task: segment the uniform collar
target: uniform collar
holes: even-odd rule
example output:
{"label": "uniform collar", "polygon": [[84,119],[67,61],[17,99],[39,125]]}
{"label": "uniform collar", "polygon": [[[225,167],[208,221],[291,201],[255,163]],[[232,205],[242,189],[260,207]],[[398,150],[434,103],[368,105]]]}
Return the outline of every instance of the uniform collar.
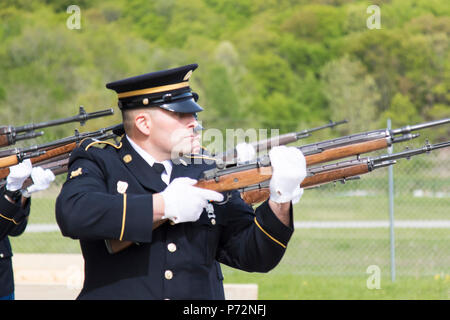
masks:
{"label": "uniform collar", "polygon": [[[168,186],[161,180],[161,176],[153,168],[149,167],[150,163],[145,160],[132,146],[129,139],[124,137],[122,140],[122,147],[119,151],[120,156],[125,164],[142,185],[149,189],[159,192],[165,189]],[[183,162],[172,162],[171,160],[167,160],[171,165],[170,182],[179,177],[188,177],[194,179],[200,179],[204,170],[214,167],[213,165],[197,164],[190,164],[191,159],[187,159],[187,164],[183,164]],[[127,162],[130,158],[131,156],[131,160]],[[166,170],[167,172],[167,167],[165,165]]]}
{"label": "uniform collar", "polygon": [[[126,137],[128,141],[131,146],[148,164],[153,167],[153,166],[156,161],[153,156],[152,156],[147,152],[143,149],[129,137],[126,134]],[[170,176],[172,171],[172,164],[171,160],[165,160],[161,162],[160,162],[165,168],[166,173]]]}
{"label": "uniform collar", "polygon": [[130,142],[127,138],[122,138],[122,148],[118,149],[121,160],[140,183],[142,185],[146,188],[152,190],[156,192],[160,192],[164,190],[167,186],[161,179],[161,174],[155,171],[150,165],[133,147]]}

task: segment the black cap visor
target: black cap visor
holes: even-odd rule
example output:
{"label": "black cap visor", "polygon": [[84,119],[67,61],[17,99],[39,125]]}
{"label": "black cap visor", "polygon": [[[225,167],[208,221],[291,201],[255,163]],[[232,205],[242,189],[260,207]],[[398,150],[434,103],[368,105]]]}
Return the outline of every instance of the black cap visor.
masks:
{"label": "black cap visor", "polygon": [[187,99],[183,100],[175,101],[168,103],[159,105],[159,107],[169,111],[183,113],[195,113],[203,111],[203,108],[198,105],[192,97],[191,99]]}

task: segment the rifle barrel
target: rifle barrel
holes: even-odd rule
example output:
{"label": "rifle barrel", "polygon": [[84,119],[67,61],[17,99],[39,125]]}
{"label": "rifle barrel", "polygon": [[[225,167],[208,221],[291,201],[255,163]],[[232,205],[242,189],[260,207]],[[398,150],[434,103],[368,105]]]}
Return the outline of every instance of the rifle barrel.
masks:
{"label": "rifle barrel", "polygon": [[433,150],[449,147],[450,145],[450,141],[446,141],[448,142],[444,142],[431,145],[427,143],[426,145],[421,148],[409,150],[407,150],[400,152],[392,154],[383,155],[375,158],[370,161],[375,164],[380,163],[385,161],[394,160],[405,158],[409,158],[409,157],[425,153],[427,153]]}
{"label": "rifle barrel", "polygon": [[92,119],[109,115],[111,115],[115,112],[112,108],[94,112],[90,113],[86,113],[81,105],[79,114],[71,117],[47,121],[35,124],[33,123],[22,126],[15,127],[14,129],[16,133],[22,132],[26,132],[46,127],[54,126],[67,123],[74,122],[80,122],[81,125],[84,125],[85,121]]}
{"label": "rifle barrel", "polygon": [[[259,152],[271,149],[273,147],[281,145],[285,145],[310,136],[312,132],[318,131],[326,128],[330,128],[342,124],[349,122],[345,119],[340,121],[334,122],[330,120],[330,122],[324,125],[315,128],[307,129],[297,132],[291,132],[267,139],[262,140],[250,143],[252,145],[256,152]],[[216,158],[225,161],[233,161],[237,156],[237,151],[235,147],[219,154],[215,155]]]}
{"label": "rifle barrel", "polygon": [[297,135],[302,136],[302,135],[310,133],[327,128],[331,128],[337,126],[341,124],[348,123],[348,120],[345,119],[337,122],[330,121],[328,124],[313,128],[309,129],[306,129],[297,133]]}
{"label": "rifle barrel", "polygon": [[400,128],[392,130],[392,134],[394,135],[399,134],[406,134],[411,132],[436,126],[445,124],[450,123],[450,118],[444,118],[446,119],[434,120],[436,121],[427,122],[410,126],[407,126]]}
{"label": "rifle barrel", "polygon": [[65,145],[71,143],[80,141],[83,139],[87,138],[110,139],[116,135],[108,132],[113,130],[117,128],[117,124],[109,127],[90,132],[78,133],[73,136],[66,137],[61,139],[38,145],[22,148],[16,148],[4,150],[0,150],[0,158],[2,158],[14,155],[18,158],[23,159],[37,156],[32,152],[54,148]]}
{"label": "rifle barrel", "polygon": [[30,131],[25,133],[16,135],[15,140],[18,141],[23,140],[30,139],[41,136],[45,133],[42,131],[37,132],[35,131]]}

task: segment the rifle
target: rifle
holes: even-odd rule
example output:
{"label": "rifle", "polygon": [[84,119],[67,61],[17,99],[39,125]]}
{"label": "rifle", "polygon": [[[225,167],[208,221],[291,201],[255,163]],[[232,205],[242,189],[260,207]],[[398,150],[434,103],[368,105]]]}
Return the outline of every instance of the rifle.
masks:
{"label": "rifle", "polygon": [[[360,175],[367,173],[380,168],[395,164],[397,159],[407,158],[408,159],[413,156],[430,152],[437,149],[445,148],[450,146],[450,141],[445,142],[432,145],[428,143],[422,148],[370,158],[360,158],[353,160],[308,169],[309,173],[300,186],[303,188],[313,188],[327,183],[340,181],[343,182],[350,180],[358,179]],[[265,180],[259,183],[253,184],[249,182],[252,180],[251,176],[243,177],[239,183],[243,187],[236,187],[238,181],[232,181],[226,177],[232,172],[221,176],[227,179],[214,185],[215,179],[213,178],[213,183],[208,179],[199,180],[195,186],[221,192],[235,190],[239,191],[244,201],[249,204],[254,204],[268,199],[270,194],[269,188],[271,172],[265,165],[266,170],[258,172]],[[122,241],[114,239],[115,240],[104,240],[109,254],[114,254],[121,251],[130,246],[133,242],[124,240]],[[152,226],[154,229],[168,220],[162,220]],[[247,168],[241,168],[243,176]],[[239,167],[248,167],[246,164]],[[235,183],[233,187],[228,185]],[[256,181],[260,178],[254,178]]]}
{"label": "rifle", "polygon": [[20,140],[28,139],[43,135],[43,131],[37,132],[33,131],[35,130],[67,123],[75,122],[79,122],[83,126],[87,120],[110,115],[114,114],[114,110],[110,108],[110,109],[103,110],[90,113],[86,113],[83,106],[79,106],[79,114],[71,117],[47,121],[35,124],[34,123],[28,124],[21,126],[16,127],[10,126],[4,126],[0,127],[0,147],[11,145]]}
{"label": "rifle", "polygon": [[[14,165],[26,159],[31,158],[31,163],[38,163],[55,157],[61,155],[69,153],[78,146],[81,141],[88,138],[95,138],[101,140],[107,140],[116,137],[115,131],[122,126],[121,124],[115,125],[90,132],[80,133],[76,129],[75,135],[47,143],[24,148],[17,148],[0,151],[0,168],[5,168],[8,170],[1,170],[1,177],[5,177],[9,174],[9,170],[7,167]],[[114,131],[111,133],[108,131]]]}
{"label": "rifle", "polygon": [[[411,132],[440,125],[445,124],[450,122],[449,118],[434,121],[411,126],[407,126],[393,130],[383,129],[365,132],[298,147],[305,156],[307,165],[322,163],[344,158],[369,152],[386,148],[395,143],[411,140],[418,137],[418,134],[412,134]],[[269,155],[265,155],[252,163],[240,165],[233,163],[227,165],[220,161],[215,168],[204,171],[202,177],[195,186],[219,192],[223,192],[241,189],[247,187],[260,184],[270,179],[272,174]],[[110,253],[115,253],[120,251],[129,246],[133,242],[114,240],[105,240],[106,246]],[[331,181],[340,179],[337,178]]]}
{"label": "rifle", "polygon": [[305,156],[307,165],[322,163],[345,158],[351,156],[357,155],[383,149],[392,146],[392,144],[407,141],[419,137],[419,134],[413,134],[412,132],[445,124],[450,123],[450,118],[447,118],[438,120],[404,127],[392,130],[386,129],[382,129],[354,134],[325,141],[302,146],[299,148]]}
{"label": "rifle", "polygon": [[[432,127],[450,122],[450,118],[444,119],[401,128],[393,130],[384,129],[360,133],[325,141],[298,147],[305,156],[306,164],[310,165],[327,162],[348,157],[386,148],[395,143],[406,141],[420,136],[410,132]],[[196,186],[220,192],[233,190],[260,183],[266,180],[270,179],[272,172],[269,155],[265,155],[251,163],[242,165],[230,164],[224,167],[221,165],[209,170],[203,171],[203,178],[199,180]]]}
{"label": "rifle", "polygon": [[[340,181],[344,183],[349,180],[358,179],[360,175],[368,173],[374,170],[396,164],[396,160],[405,158],[409,160],[413,156],[430,152],[437,149],[445,148],[450,146],[450,141],[431,145],[427,142],[422,148],[404,151],[392,154],[387,154],[376,157],[361,158],[310,168],[308,168],[308,174],[299,186],[305,189],[313,188],[327,183]],[[269,186],[271,181],[267,180],[261,183],[239,189],[241,196],[246,203],[252,205],[264,201],[269,198],[270,194]]]}
{"label": "rifle", "polygon": [[[51,160],[38,165],[44,169],[49,169],[53,172],[55,176],[61,174],[66,173],[68,170],[68,166],[70,154],[66,154],[61,157],[58,157],[58,159],[51,159]],[[24,182],[22,188],[22,189],[26,189],[29,186],[33,184],[32,178],[28,177]],[[3,168],[5,169],[0,169],[2,177],[3,180],[0,180],[0,187],[3,187],[6,183],[6,179],[3,178],[7,176],[8,175],[4,176],[4,172],[1,170],[10,170],[7,168]]]}
{"label": "rifle", "polygon": [[[392,146],[392,144],[406,141],[420,137],[412,132],[445,124],[450,123],[450,118],[446,118],[438,120],[404,127],[392,130],[386,129],[382,129],[364,132],[328,140],[301,146],[299,148],[305,156],[307,165],[322,163],[341,159],[352,156],[383,149]],[[234,162],[225,163],[219,159],[216,163],[218,168],[222,169],[229,167],[238,165]]]}
{"label": "rifle", "polygon": [[[339,122],[334,122],[330,120],[328,124],[313,128],[304,130],[297,132],[293,132],[285,134],[268,139],[266,139],[251,143],[250,144],[255,150],[257,152],[269,150],[273,147],[280,145],[285,145],[299,140],[305,138],[309,137],[313,132],[327,128],[331,128],[348,122],[347,120],[337,121]],[[236,147],[219,154],[214,157],[225,162],[233,162],[237,157],[237,152]]]}

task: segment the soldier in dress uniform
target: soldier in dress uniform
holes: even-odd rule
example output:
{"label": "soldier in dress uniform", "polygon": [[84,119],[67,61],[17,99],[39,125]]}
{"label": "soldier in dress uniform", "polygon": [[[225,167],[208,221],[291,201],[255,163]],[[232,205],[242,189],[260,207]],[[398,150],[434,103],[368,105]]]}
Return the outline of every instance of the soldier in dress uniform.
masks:
{"label": "soldier in dress uniform", "polygon": [[[6,184],[0,189],[0,300],[14,300],[14,281],[12,261],[12,250],[8,236],[18,236],[22,234],[26,228],[30,211],[30,195],[32,193],[46,189],[55,178],[53,172],[48,169],[45,170],[40,167],[33,168],[30,160],[28,159],[14,166],[10,167],[10,172],[6,180]],[[23,184],[30,175],[34,184],[25,189],[22,189]]]}
{"label": "soldier in dress uniform", "polygon": [[[110,83],[105,86],[117,92],[124,125],[124,134],[119,144],[89,140],[83,142],[71,155],[67,179],[56,201],[56,218],[63,235],[79,240],[85,264],[85,280],[78,299],[224,299],[223,279],[220,263],[249,272],[268,272],[280,262],[293,231],[292,202],[300,199],[303,190],[299,187],[306,174],[306,167],[303,155],[297,148],[279,147],[272,149],[270,155],[273,173],[271,180],[271,197],[255,210],[241,199],[237,191],[225,204],[223,194],[193,186],[204,171],[215,166],[211,161],[173,161],[181,154],[188,155],[197,147],[196,114],[203,110],[197,103],[198,95],[190,90],[189,79],[197,65],[193,64],[177,68],[150,73]],[[134,242],[131,246],[115,254],[109,252],[104,241],[109,239]]]}

